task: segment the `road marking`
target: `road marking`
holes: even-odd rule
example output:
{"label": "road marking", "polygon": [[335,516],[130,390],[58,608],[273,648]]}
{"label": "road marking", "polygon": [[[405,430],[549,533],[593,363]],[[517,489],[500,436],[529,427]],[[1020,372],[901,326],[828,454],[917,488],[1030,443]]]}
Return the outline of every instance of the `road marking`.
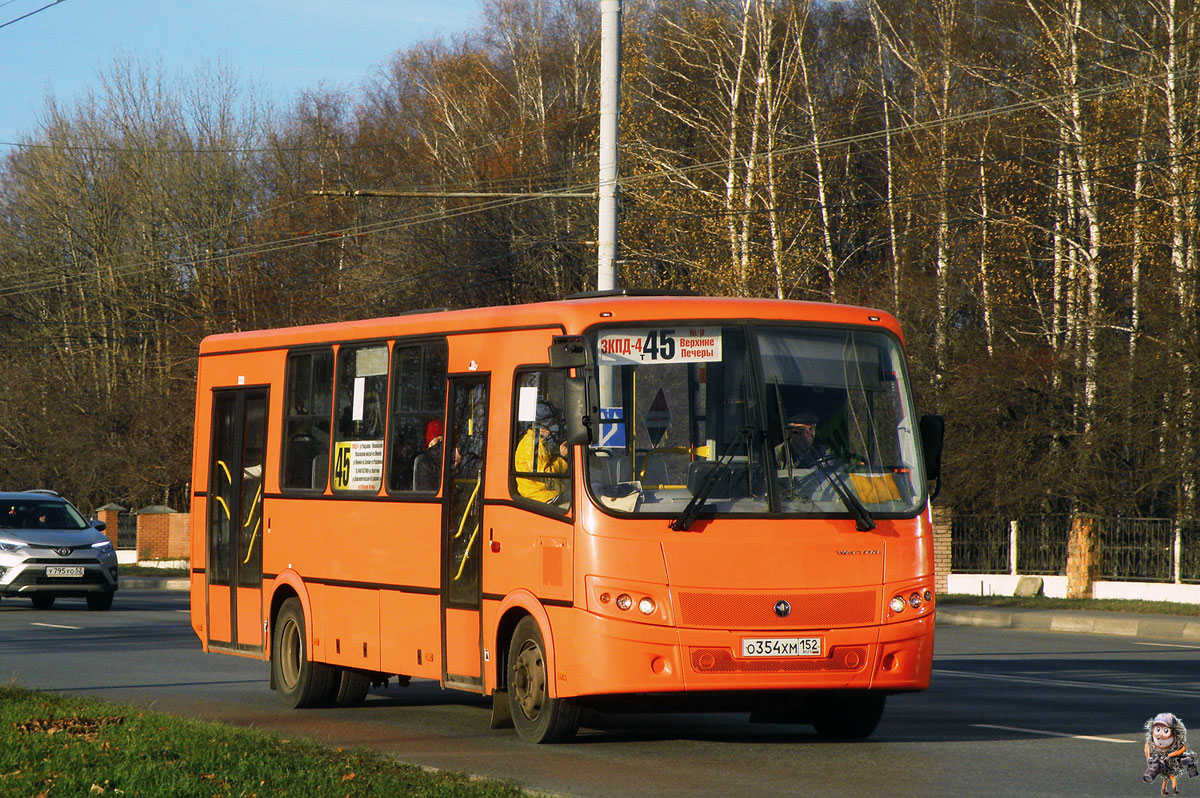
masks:
{"label": "road marking", "polygon": [[1184,690],[1153,686],[1143,686],[1085,682],[1079,681],[980,673],[942,669],[934,669],[933,673],[943,675],[987,680],[1012,682],[1059,687],[1070,687],[1094,690],[1108,690],[1120,692],[1141,693],[1155,695],[1169,695],[1181,697],[1194,698],[1195,690]]}
{"label": "road marking", "polygon": [[31,625],[50,628],[74,630],[82,630],[83,627],[36,622],[31,622]]}
{"label": "road marking", "polygon": [[1200,646],[1192,645],[1169,643],[1158,643],[1134,641],[1136,645],[1177,648],[1190,649],[1200,649]]}
{"label": "road marking", "polygon": [[1087,735],[1080,735],[1041,730],[990,724],[970,724],[974,727],[1026,733],[1039,735],[1115,743],[1126,743],[1135,744],[1140,741]]}

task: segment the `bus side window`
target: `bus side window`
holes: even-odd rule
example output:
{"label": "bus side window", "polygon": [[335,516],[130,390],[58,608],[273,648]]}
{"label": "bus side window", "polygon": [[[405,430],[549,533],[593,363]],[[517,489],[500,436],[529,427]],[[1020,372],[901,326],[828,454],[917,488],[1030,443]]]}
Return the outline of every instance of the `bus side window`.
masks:
{"label": "bus side window", "polygon": [[378,492],[383,483],[384,433],[388,380],[388,348],[384,343],[358,346],[343,346],[338,350],[335,393],[336,415],[336,435],[333,454],[332,485],[334,491],[363,491]]}
{"label": "bus side window", "polygon": [[333,354],[331,349],[288,353],[285,404],[283,466],[281,470],[281,487],[303,490],[324,490],[328,474],[331,406],[333,373]]}
{"label": "bus side window", "polygon": [[514,497],[537,503],[545,510],[560,514],[569,511],[571,500],[572,472],[571,468],[572,456],[569,448],[564,445],[565,370],[548,370],[518,372],[515,379],[516,391],[513,418],[510,489]]}
{"label": "bus side window", "polygon": [[389,435],[388,490],[394,492],[411,492],[436,493],[440,487],[443,464],[445,401],[448,350],[445,338],[412,343],[399,340],[392,349],[392,381]]}

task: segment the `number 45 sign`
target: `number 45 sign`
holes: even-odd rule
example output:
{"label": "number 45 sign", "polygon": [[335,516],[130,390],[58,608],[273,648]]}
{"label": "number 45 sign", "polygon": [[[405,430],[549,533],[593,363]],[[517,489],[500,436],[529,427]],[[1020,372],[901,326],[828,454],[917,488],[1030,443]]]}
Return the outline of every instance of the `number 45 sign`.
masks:
{"label": "number 45 sign", "polygon": [[600,365],[656,365],[688,363],[719,362],[722,357],[722,341],[720,328],[637,328],[605,331],[600,336],[598,343]]}

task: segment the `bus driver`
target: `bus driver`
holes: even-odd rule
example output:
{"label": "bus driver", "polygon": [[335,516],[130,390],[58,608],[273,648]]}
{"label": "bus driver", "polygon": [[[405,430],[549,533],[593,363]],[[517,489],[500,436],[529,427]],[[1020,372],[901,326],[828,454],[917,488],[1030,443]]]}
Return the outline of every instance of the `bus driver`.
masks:
{"label": "bus driver", "polygon": [[[559,443],[557,453],[551,452],[552,437],[559,429],[557,414],[551,403],[540,399],[537,403],[535,420],[517,445],[514,460],[514,468],[517,473],[564,475],[568,469],[567,457],[569,452],[566,443]],[[562,478],[538,479],[519,476],[515,479],[519,495],[545,503],[559,503],[563,497]]]}

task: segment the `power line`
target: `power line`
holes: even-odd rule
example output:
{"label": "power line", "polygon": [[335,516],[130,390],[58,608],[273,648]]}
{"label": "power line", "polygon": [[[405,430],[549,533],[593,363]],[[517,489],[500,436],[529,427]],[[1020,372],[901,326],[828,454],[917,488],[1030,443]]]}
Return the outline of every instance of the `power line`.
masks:
{"label": "power line", "polygon": [[[154,259],[135,264],[118,271],[119,276],[127,278],[165,267],[180,268],[194,267],[206,262],[223,261],[238,257],[261,256],[280,251],[316,244],[333,237],[354,236],[358,237],[397,230],[431,222],[444,221],[479,212],[504,209],[531,201],[529,197],[493,199],[469,205],[450,212],[431,210],[410,216],[313,233],[302,236],[234,247],[218,255],[176,260]],[[1061,104],[1074,96],[1084,100],[1097,99],[1160,79],[1160,75],[1154,74],[1051,96],[922,121],[909,123],[889,131],[895,135],[935,130],[942,127]],[[727,165],[728,158],[717,161],[663,169],[622,179],[623,186],[645,184],[664,177],[707,171]],[[91,275],[75,275],[9,286],[0,290],[0,298],[45,288],[68,287],[93,279]],[[877,141],[889,132],[885,129],[828,140],[821,144],[822,148]],[[803,145],[756,153],[756,157],[794,155],[812,151],[814,144]],[[566,188],[559,193],[595,188],[594,182]],[[1177,72],[1177,79],[1200,72],[1200,66]]]}
{"label": "power line", "polygon": [[63,0],[52,0],[54,1],[42,7],[6,22],[0,24],[0,28],[3,28],[30,17],[65,1]]}

